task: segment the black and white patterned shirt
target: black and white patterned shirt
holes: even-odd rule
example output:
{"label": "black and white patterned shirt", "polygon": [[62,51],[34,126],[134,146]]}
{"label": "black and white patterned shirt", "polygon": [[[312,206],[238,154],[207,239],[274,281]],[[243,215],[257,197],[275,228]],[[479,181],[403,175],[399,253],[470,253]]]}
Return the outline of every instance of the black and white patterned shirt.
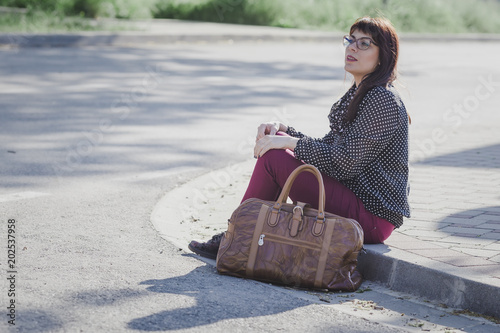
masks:
{"label": "black and white patterned shirt", "polygon": [[300,139],[294,151],[296,158],[314,166],[327,175],[338,180],[351,190],[363,203],[366,209],[375,215],[385,219],[392,223],[396,227],[400,227],[403,223],[403,216],[410,217],[410,208],[408,202],[409,187],[408,178],[409,171],[408,162],[408,117],[405,107],[398,94],[392,86],[387,88],[380,86],[375,87],[368,91],[359,106],[356,118],[350,124],[343,121],[348,108],[357,88],[353,85],[339,101],[334,104],[329,115],[331,131],[322,138],[313,138],[296,131],[293,127],[288,127],[287,134]]}

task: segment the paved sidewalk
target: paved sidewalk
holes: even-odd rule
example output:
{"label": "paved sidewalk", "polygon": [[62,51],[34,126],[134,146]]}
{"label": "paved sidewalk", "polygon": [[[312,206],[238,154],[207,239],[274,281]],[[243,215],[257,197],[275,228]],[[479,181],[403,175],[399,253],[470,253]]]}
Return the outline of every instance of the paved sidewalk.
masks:
{"label": "paved sidewalk", "polygon": [[[463,169],[452,167],[436,167],[423,163],[413,165],[411,178],[413,186],[411,197],[414,217],[406,221],[404,226],[396,231],[384,245],[366,245],[367,254],[360,256],[360,269],[366,279],[381,282],[394,290],[410,293],[452,307],[465,309],[487,315],[500,317],[500,305],[498,301],[500,294],[500,206],[496,205],[497,194],[493,189],[500,187],[500,176],[497,171],[486,167],[482,169],[467,169],[468,180],[464,181]],[[181,249],[189,252],[187,245],[191,239],[206,240],[216,233],[226,229],[228,219],[244,193],[255,162],[252,160],[241,164],[229,166],[221,170],[216,170],[186,183],[167,194],[157,205],[152,215],[152,222],[163,237],[172,242]],[[474,197],[467,196],[467,188],[473,182],[477,190]],[[455,188],[456,179],[463,179]],[[447,156],[451,161],[456,156]],[[496,156],[500,157],[496,148]]]}
{"label": "paved sidewalk", "polygon": [[[384,245],[369,245],[367,254],[360,257],[360,268],[366,278],[384,283],[394,290],[408,292],[451,306],[500,317],[500,208],[499,188],[500,184],[500,138],[488,123],[478,125],[474,123],[463,127],[460,135],[455,137],[455,132],[446,128],[451,140],[446,139],[446,144],[439,144],[439,138],[429,142],[427,128],[411,126],[413,141],[419,140],[419,146],[412,145],[413,151],[424,152],[420,159],[413,158],[411,165],[411,192],[412,218],[406,221],[403,227],[397,230]],[[243,195],[254,161],[215,171],[187,183],[166,195],[158,205],[152,216],[153,223],[163,236],[184,250],[191,239],[205,239],[226,228],[226,222]],[[340,34],[287,29],[165,20],[159,20],[154,22],[138,22],[137,27],[143,31],[121,35],[108,40],[110,44],[135,41],[135,34],[143,43],[187,42],[278,41],[336,41]],[[499,35],[407,35],[400,36],[402,41],[436,40],[471,41],[500,41]],[[496,120],[495,110],[487,110],[491,122]],[[440,130],[442,125],[435,124],[434,130]],[[469,96],[465,96],[463,104],[467,104]],[[463,131],[471,129],[470,133],[464,136]],[[460,113],[467,120],[468,115]],[[143,37],[146,30],[148,38]]]}
{"label": "paved sidewalk", "polygon": [[[411,181],[412,185],[411,194],[412,216],[384,245],[367,245],[368,254],[360,257],[360,268],[367,279],[383,282],[394,290],[408,292],[451,306],[500,317],[500,193],[500,142],[497,129],[477,125],[466,142],[457,142],[439,149],[420,160],[412,160]],[[226,221],[239,203],[247,184],[254,162],[247,162],[211,172],[188,182],[168,193],[157,205],[151,220],[162,236],[186,251],[190,239],[203,240],[226,228]],[[0,45],[35,46],[135,45],[194,42],[206,43],[242,40],[255,41],[337,41],[339,34],[264,27],[254,27],[164,20],[160,21],[136,23],[143,30],[123,33],[92,33],[39,35],[27,34],[0,34]],[[406,35],[401,39],[416,40],[430,37]],[[456,40],[479,39],[473,35],[460,35]],[[498,36],[482,35],[480,40],[500,40]],[[423,131],[416,128],[417,139],[424,140]],[[434,39],[439,40],[448,36],[436,35]],[[496,110],[488,110],[492,115]]]}
{"label": "paved sidewalk", "polygon": [[[60,47],[83,46],[136,46],[159,45],[177,43],[197,43],[268,42],[276,41],[283,42],[338,42],[345,32],[316,31],[262,26],[249,26],[233,24],[224,24],[175,20],[169,19],[141,20],[130,21],[126,20],[100,19],[105,26],[128,25],[129,29],[118,32],[95,31],[89,32],[55,33],[38,34],[34,33],[0,33],[0,46],[5,45],[20,47]],[[486,41],[500,41],[500,34],[409,34],[400,35],[401,41],[469,41],[479,42]]]}
{"label": "paved sidewalk", "polygon": [[[500,201],[498,188],[500,188],[500,141],[491,129],[471,133],[469,140],[441,146],[436,152],[426,154],[425,159],[412,162],[411,178],[412,186],[411,192],[412,218],[406,221],[403,227],[397,230],[385,244],[367,246],[368,254],[360,258],[360,266],[366,278],[384,283],[395,290],[409,292],[453,306],[500,317]],[[336,42],[341,34],[326,32],[169,20],[135,21],[134,31],[119,33],[91,33],[36,35],[0,35],[0,44],[17,44],[21,46],[150,45],[169,43],[205,43],[243,41],[293,41]],[[166,195],[152,215],[153,222],[162,235],[186,251],[190,239],[206,239],[216,232],[225,229],[227,220],[243,194],[254,162],[253,161],[215,171],[187,183]],[[499,35],[408,35],[401,35],[401,41],[438,40],[499,41]],[[424,142],[423,131],[418,128],[411,128],[416,137]]]}
{"label": "paved sidewalk", "polygon": [[32,33],[12,33],[0,34],[0,45],[7,45],[23,47],[58,47],[81,46],[135,46],[160,45],[178,43],[231,43],[237,41],[249,41],[253,42],[270,41],[288,42],[305,41],[322,42],[338,40],[344,34],[327,32],[260,26],[250,26],[231,24],[222,24],[164,19],[128,21],[105,19],[103,24],[108,26],[128,24],[129,30],[117,32],[95,31],[89,32],[55,33],[40,34]]}

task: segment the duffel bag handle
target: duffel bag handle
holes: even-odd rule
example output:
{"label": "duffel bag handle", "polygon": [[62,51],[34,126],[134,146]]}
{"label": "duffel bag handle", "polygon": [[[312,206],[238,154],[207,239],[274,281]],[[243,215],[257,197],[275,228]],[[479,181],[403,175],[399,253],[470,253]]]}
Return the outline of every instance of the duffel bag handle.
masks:
{"label": "duffel bag handle", "polygon": [[323,221],[325,218],[325,192],[323,180],[322,176],[320,172],[317,168],[312,165],[308,164],[304,164],[296,168],[289,176],[284,186],[278,199],[275,203],[273,208],[279,210],[284,203],[285,203],[291,189],[293,183],[299,174],[305,171],[309,172],[315,175],[318,181],[319,185],[319,192],[318,215],[318,221]]}

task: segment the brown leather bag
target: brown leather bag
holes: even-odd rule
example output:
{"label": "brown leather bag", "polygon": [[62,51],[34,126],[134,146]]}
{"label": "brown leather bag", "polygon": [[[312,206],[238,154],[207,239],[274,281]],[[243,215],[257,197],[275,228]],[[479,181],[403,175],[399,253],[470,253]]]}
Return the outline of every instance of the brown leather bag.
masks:
{"label": "brown leather bag", "polygon": [[[357,221],[325,212],[325,192],[321,173],[313,165],[302,165],[293,171],[287,180],[277,201],[273,202],[252,198],[245,201],[234,211],[229,222],[228,229],[222,239],[217,256],[217,269],[218,273],[303,288],[354,291],[361,285],[362,278],[356,269],[358,254],[363,245],[363,230]],[[308,171],[315,175],[319,183],[319,200],[318,211],[303,203],[291,204],[286,201],[292,185],[297,176],[304,171]]]}

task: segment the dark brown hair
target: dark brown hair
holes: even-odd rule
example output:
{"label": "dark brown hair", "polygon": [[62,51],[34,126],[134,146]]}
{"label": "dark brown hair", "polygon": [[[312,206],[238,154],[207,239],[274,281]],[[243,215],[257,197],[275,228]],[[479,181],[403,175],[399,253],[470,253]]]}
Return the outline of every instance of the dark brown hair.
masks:
{"label": "dark brown hair", "polygon": [[376,86],[386,86],[394,81],[397,75],[397,64],[399,52],[399,39],[395,30],[390,21],[384,18],[379,18],[363,17],[356,20],[350,29],[351,36],[356,29],[371,36],[375,43],[379,48],[379,64],[374,71],[366,75],[362,80],[353,99],[348,106],[348,111],[346,115],[346,121],[350,122],[354,120],[357,114],[359,105],[369,90]]}

